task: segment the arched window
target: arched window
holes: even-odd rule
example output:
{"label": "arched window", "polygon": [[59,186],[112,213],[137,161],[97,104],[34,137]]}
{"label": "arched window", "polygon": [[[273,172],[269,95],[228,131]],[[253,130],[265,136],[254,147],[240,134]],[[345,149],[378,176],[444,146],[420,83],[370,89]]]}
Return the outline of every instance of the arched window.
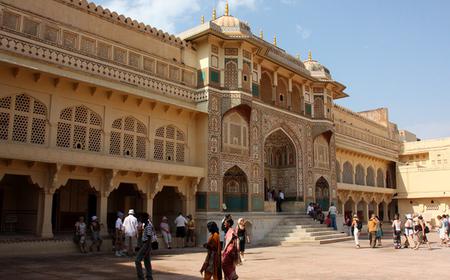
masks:
{"label": "arched window", "polygon": [[24,94],[4,97],[0,99],[0,140],[34,144],[45,144],[47,141],[47,108],[43,103],[28,95]]}
{"label": "arched window", "polygon": [[365,185],[365,171],[364,167],[360,164],[359,163],[356,167],[355,180],[355,184],[360,185]]}
{"label": "arched window", "polygon": [[374,168],[370,166],[370,167],[367,168],[366,183],[367,186],[375,186],[375,173]]}
{"label": "arched window", "polygon": [[156,130],[154,142],[154,159],[161,160],[181,162],[185,162],[185,136],[183,132],[179,129],[172,125],[171,125],[161,127]]}
{"label": "arched window", "polygon": [[301,91],[300,91],[298,86],[293,86],[292,89],[291,101],[291,105],[292,111],[297,113],[301,113],[301,106],[302,102],[301,97]]}
{"label": "arched window", "polygon": [[110,154],[136,158],[146,159],[146,144],[147,130],[145,125],[134,117],[128,116],[117,119],[113,121],[112,126],[110,142]]}
{"label": "arched window", "polygon": [[249,149],[248,140],[248,124],[246,120],[237,112],[232,112],[224,116],[223,123],[223,151],[228,153],[243,154],[247,154]]}
{"label": "arched window", "polygon": [[278,81],[277,91],[278,105],[285,108],[287,107],[287,96],[288,92],[286,83],[283,78],[279,78]]}
{"label": "arched window", "polygon": [[336,161],[336,178],[337,182],[341,182],[341,169],[339,161]]}
{"label": "arched window", "polygon": [[66,108],[61,111],[57,129],[57,141],[56,145],[59,147],[71,149],[91,151],[94,152],[100,152],[102,144],[102,127],[101,129],[102,122],[101,117],[96,113],[84,106],[74,106]]}
{"label": "arched window", "polygon": [[352,184],[353,184],[353,167],[351,163],[347,161],[347,162],[344,163],[343,168],[343,183]]}
{"label": "arched window", "polygon": [[324,101],[323,96],[315,96],[314,99],[314,118],[324,118]]}
{"label": "arched window", "polygon": [[270,104],[272,104],[272,92],[273,88],[272,81],[268,73],[267,72],[263,72],[261,76],[260,84],[261,94],[261,98],[263,102]]}
{"label": "arched window", "polygon": [[238,70],[237,59],[226,59],[225,66],[225,88],[226,88],[230,90],[234,90],[238,89]]}
{"label": "arched window", "polygon": [[319,135],[314,141],[314,159],[315,167],[324,168],[329,168],[329,147],[328,142],[324,135]]}
{"label": "arched window", "polygon": [[377,171],[377,187],[384,187],[384,174],[381,168],[380,167]]}

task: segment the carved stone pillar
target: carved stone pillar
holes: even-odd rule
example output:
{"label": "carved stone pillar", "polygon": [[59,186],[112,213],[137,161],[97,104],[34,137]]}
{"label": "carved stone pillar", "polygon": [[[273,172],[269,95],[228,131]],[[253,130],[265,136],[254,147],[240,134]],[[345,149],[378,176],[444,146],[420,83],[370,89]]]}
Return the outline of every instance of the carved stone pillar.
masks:
{"label": "carved stone pillar", "polygon": [[52,214],[53,196],[54,192],[50,190],[47,190],[43,191],[43,195],[40,196],[42,200],[41,201],[42,204],[39,210],[42,212],[38,214],[41,216],[42,221],[42,225],[38,234],[40,237],[45,238],[53,238],[52,223]]}
{"label": "carved stone pillar", "polygon": [[97,198],[98,202],[97,211],[100,222],[103,226],[101,233],[102,236],[107,236],[108,234],[107,228],[107,224],[108,198],[109,193],[107,192],[100,192],[100,193]]}
{"label": "carved stone pillar", "polygon": [[383,221],[387,222],[389,221],[389,217],[388,213],[389,215],[388,208],[388,203],[384,202],[383,207],[383,213],[384,213],[383,217]]}

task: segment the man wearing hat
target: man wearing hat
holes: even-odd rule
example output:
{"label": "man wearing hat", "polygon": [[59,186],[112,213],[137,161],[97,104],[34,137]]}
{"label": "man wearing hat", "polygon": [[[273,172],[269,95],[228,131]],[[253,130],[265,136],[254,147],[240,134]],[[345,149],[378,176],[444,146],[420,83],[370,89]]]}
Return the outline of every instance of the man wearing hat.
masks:
{"label": "man wearing hat", "polygon": [[91,253],[93,251],[93,247],[95,246],[97,247],[97,251],[100,251],[101,243],[102,245],[102,240],[100,236],[100,233],[101,225],[99,221],[97,216],[93,216],[91,219],[90,229],[91,231],[92,243],[89,249],[90,249]]}
{"label": "man wearing hat", "polygon": [[124,219],[123,224],[125,239],[125,243],[127,247],[128,255],[131,256],[134,254],[134,244],[136,243],[137,239],[137,231],[138,223],[137,218],[133,215],[135,215],[134,209],[130,209],[126,218]]}

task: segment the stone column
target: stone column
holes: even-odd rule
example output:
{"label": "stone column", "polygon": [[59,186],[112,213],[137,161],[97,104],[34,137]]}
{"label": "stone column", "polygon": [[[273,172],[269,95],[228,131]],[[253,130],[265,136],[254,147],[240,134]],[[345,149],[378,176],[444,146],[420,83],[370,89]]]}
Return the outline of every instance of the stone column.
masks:
{"label": "stone column", "polygon": [[380,215],[379,210],[379,205],[380,204],[376,203],[374,211],[377,216],[379,217],[379,213]]}
{"label": "stone column", "polygon": [[109,193],[104,192],[100,192],[100,193],[97,197],[98,204],[97,209],[97,214],[101,224],[102,222],[103,226],[101,233],[102,236],[106,236],[108,235],[107,224],[107,213],[108,209],[107,205],[108,201],[108,197]]}
{"label": "stone column", "polygon": [[369,216],[369,205],[367,202],[364,209],[364,217],[365,221],[368,221],[370,217]]}
{"label": "stone column", "polygon": [[388,203],[384,202],[383,206],[383,210],[384,214],[383,221],[387,222],[389,221],[388,210]]}
{"label": "stone column", "polygon": [[353,214],[355,215],[356,214],[357,215],[358,214],[358,210],[357,205],[358,207],[358,202],[355,202],[354,204],[354,208],[353,211],[354,209]]}
{"label": "stone column", "polygon": [[342,201],[341,213],[345,218],[345,207],[346,201],[344,201],[343,203]]}
{"label": "stone column", "polygon": [[147,193],[147,195],[145,197],[144,210],[149,214],[152,219],[153,217],[153,198],[154,198],[152,194]]}
{"label": "stone column", "polygon": [[42,219],[42,225],[40,228],[39,236],[43,238],[53,238],[52,223],[52,212],[53,196],[54,192],[46,189],[41,197],[42,201],[41,200],[42,205],[39,209],[41,213],[38,215],[41,215]]}

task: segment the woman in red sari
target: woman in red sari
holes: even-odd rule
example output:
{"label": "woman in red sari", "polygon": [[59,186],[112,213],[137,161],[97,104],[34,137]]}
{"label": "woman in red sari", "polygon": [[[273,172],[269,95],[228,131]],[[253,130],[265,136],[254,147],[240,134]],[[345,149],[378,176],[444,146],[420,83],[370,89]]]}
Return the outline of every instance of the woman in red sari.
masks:
{"label": "woman in red sari", "polygon": [[239,262],[239,247],[238,238],[235,231],[232,229],[233,224],[233,220],[229,219],[225,221],[226,235],[225,234],[224,249],[222,255],[222,267],[224,274],[226,280],[235,280],[239,278],[235,271],[237,263]]}
{"label": "woman in red sari", "polygon": [[208,242],[203,245],[208,251],[206,258],[202,267],[200,273],[204,274],[204,280],[210,280],[211,278],[215,280],[222,280],[221,257],[221,250],[220,241],[219,230],[215,222],[209,222],[207,225],[208,230],[211,234],[208,240]]}

